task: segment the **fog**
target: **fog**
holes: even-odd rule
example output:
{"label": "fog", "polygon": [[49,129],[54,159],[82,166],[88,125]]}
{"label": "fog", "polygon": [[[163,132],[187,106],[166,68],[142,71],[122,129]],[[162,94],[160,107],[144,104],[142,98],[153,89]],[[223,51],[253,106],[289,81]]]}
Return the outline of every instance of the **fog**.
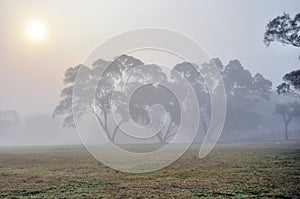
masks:
{"label": "fog", "polygon": [[[223,2],[217,1],[190,1],[188,7],[184,2],[176,1],[130,1],[73,1],[71,7],[69,1],[36,1],[32,0],[24,2],[4,0],[0,2],[0,92],[1,96],[0,105],[1,120],[0,125],[0,146],[15,145],[49,145],[80,144],[80,138],[84,139],[71,123],[70,104],[66,106],[69,112],[64,112],[61,102],[69,96],[61,90],[76,85],[66,81],[66,71],[84,63],[96,47],[113,36],[134,29],[146,27],[155,27],[174,30],[183,34],[199,43],[208,54],[209,59],[197,64],[196,69],[191,67],[194,63],[160,52],[134,52],[125,56],[136,66],[145,66],[148,70],[147,77],[143,76],[135,82],[152,77],[154,83],[164,82],[173,89],[187,92],[192,89],[199,104],[182,99],[185,103],[177,102],[162,86],[155,90],[151,87],[144,87],[145,91],[136,92],[128,108],[131,108],[131,119],[126,119],[123,112],[116,108],[116,122],[124,122],[121,127],[139,134],[141,130],[143,137],[154,132],[145,129],[159,127],[159,121],[152,120],[150,116],[167,121],[175,132],[181,122],[187,122],[184,129],[175,142],[186,142],[193,136],[191,130],[196,124],[190,121],[196,117],[191,111],[198,110],[200,117],[195,142],[202,143],[209,127],[212,111],[209,93],[213,93],[202,80],[201,67],[216,65],[221,72],[227,96],[227,110],[222,133],[219,142],[235,142],[280,141],[285,140],[283,116],[276,113],[276,104],[287,104],[299,101],[299,99],[277,94],[276,89],[285,74],[299,68],[299,48],[275,42],[268,47],[262,42],[268,21],[285,12],[294,17],[299,11],[300,1],[242,1],[235,0]],[[46,33],[44,40],[34,41],[26,36],[26,26],[33,21],[38,21],[45,25]],[[288,125],[289,139],[296,140],[300,138],[300,119],[295,115]],[[99,66],[86,66],[93,74],[97,72],[97,67],[102,68],[101,64],[115,62],[119,59],[112,57],[95,57],[93,61],[102,60]],[[169,142],[173,135],[170,130],[170,136],[166,135],[148,140],[140,139],[141,143]],[[117,143],[135,143],[121,129],[116,139]],[[187,81],[193,87],[177,88],[184,83],[174,77],[174,71],[181,72]],[[91,132],[98,133],[99,125],[94,123],[84,120]],[[118,92],[121,86],[107,80]],[[115,123],[109,123],[110,132],[114,133]],[[182,106],[189,107],[184,110],[192,115],[187,116],[182,113]],[[101,109],[96,109],[94,116],[102,116]],[[236,84],[245,90],[236,90]],[[163,106],[155,110],[154,104]],[[135,123],[135,127],[129,125],[129,121]],[[133,66],[124,64],[125,69]],[[156,99],[163,100],[159,104]]]}
{"label": "fog", "polygon": [[68,129],[62,127],[62,122],[59,118],[54,118],[50,115],[44,114],[34,114],[34,115],[27,117],[18,124],[13,128],[9,128],[1,129],[0,142],[0,146],[20,146],[29,145],[27,146],[36,145],[49,145],[80,144],[80,141],[78,137],[75,129]]}
{"label": "fog", "polygon": [[[105,144],[109,142],[117,144],[150,144],[185,143],[202,143],[209,132],[209,126],[214,125],[212,114],[213,104],[211,94],[218,91],[220,84],[210,72],[210,68],[214,66],[218,67],[220,72],[226,93],[226,115],[222,131],[219,141],[228,143],[241,142],[280,142],[286,140],[283,120],[290,115],[282,115],[274,109],[279,104],[296,104],[294,115],[288,127],[288,137],[291,141],[300,139],[299,104],[296,98],[278,94],[272,87],[272,82],[260,74],[252,74],[245,68],[239,60],[232,60],[225,64],[218,58],[212,59],[200,66],[187,62],[181,62],[169,67],[146,63],[136,57],[126,55],[122,55],[111,60],[98,59],[90,66],[80,65],[67,69],[64,78],[64,87],[61,92],[61,101],[54,109],[53,114],[34,114],[22,120],[16,111],[1,111],[1,145],[69,145],[82,144],[86,145]],[[211,91],[208,87],[210,79],[215,84]]]}

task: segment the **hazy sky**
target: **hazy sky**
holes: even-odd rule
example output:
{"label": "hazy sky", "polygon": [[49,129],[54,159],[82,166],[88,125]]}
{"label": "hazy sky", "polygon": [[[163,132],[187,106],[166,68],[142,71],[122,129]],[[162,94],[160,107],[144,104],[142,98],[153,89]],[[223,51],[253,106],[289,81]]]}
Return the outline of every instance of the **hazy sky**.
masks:
{"label": "hazy sky", "polygon": [[[0,105],[0,110],[16,109],[24,117],[38,112],[43,113],[51,113],[59,101],[59,97],[62,86],[62,79],[66,68],[82,63],[92,50],[101,43],[115,35],[125,31],[143,27],[158,27],[172,29],[185,34],[203,45],[212,57],[220,57],[224,64],[231,59],[239,59],[245,67],[253,73],[260,72],[266,77],[272,80],[275,85],[279,83],[284,73],[299,67],[299,49],[274,43],[269,48],[265,47],[262,41],[266,24],[271,19],[284,12],[289,13],[293,16],[299,11],[300,1],[263,1],[259,0],[239,1],[195,1],[153,0],[149,1],[135,0],[127,1],[123,0],[117,1],[60,1],[56,0],[48,1],[34,1],[0,0],[0,7]],[[31,21],[38,21],[44,24],[46,28],[46,39],[37,42],[28,38],[26,28]]]}

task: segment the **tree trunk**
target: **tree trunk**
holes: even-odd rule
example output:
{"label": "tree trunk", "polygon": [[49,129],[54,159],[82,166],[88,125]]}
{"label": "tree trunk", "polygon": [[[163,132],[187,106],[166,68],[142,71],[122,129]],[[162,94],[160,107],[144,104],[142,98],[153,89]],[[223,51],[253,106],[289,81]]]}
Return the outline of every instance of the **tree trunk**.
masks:
{"label": "tree trunk", "polygon": [[206,135],[208,128],[206,122],[205,117],[202,110],[200,108],[200,121],[202,124],[203,129],[204,133],[204,135]]}
{"label": "tree trunk", "polygon": [[285,140],[288,140],[288,126],[293,117],[294,116],[290,116],[287,118],[284,114],[283,119],[284,119],[285,133]]}
{"label": "tree trunk", "polygon": [[104,125],[104,123],[108,122],[106,121],[102,122],[101,118],[94,112],[95,117],[96,115],[97,120],[100,124],[102,128],[106,134],[107,138],[113,143],[114,143],[114,140],[110,134],[109,130],[108,130],[107,126]]}
{"label": "tree trunk", "polygon": [[[206,134],[208,129],[205,121],[204,122],[204,118],[199,120],[201,121],[201,122],[203,126],[204,134],[205,136]],[[204,117],[202,116],[201,116],[199,117]]]}
{"label": "tree trunk", "polygon": [[162,144],[163,140],[163,136],[161,131],[162,131],[161,129],[160,132],[159,132],[155,134],[156,136],[159,140],[160,144]]}
{"label": "tree trunk", "polygon": [[285,140],[288,140],[288,122],[285,122]]}
{"label": "tree trunk", "polygon": [[123,120],[121,120],[117,125],[115,128],[111,137],[111,140],[114,144],[115,142],[115,137],[118,130],[120,126],[123,122]]}

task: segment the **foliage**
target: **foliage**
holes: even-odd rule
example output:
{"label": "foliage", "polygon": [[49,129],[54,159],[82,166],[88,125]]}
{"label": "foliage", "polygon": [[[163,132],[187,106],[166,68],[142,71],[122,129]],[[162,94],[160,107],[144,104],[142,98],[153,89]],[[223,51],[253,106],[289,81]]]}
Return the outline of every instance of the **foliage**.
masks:
{"label": "foliage", "polygon": [[[264,37],[264,42],[268,47],[271,42],[277,41],[283,44],[291,45],[295,47],[300,47],[300,12],[293,18],[290,17],[289,14],[283,13],[283,15],[278,16],[272,20],[268,23]],[[300,98],[299,90],[300,88],[300,69],[289,72],[283,78],[284,82],[277,86],[277,90],[278,94],[282,94],[297,97],[295,98]]]}
{"label": "foliage", "polygon": [[[66,85],[61,94],[62,99],[60,103],[56,108],[53,115],[64,117],[64,126],[74,127],[73,111],[84,108],[86,110],[94,114],[98,121],[102,129],[106,134],[107,138],[113,142],[115,142],[116,135],[121,125],[129,120],[129,116],[125,109],[129,109],[130,115],[135,122],[144,126],[148,125],[151,121],[148,108],[158,103],[160,103],[167,111],[165,116],[168,116],[168,121],[159,132],[155,134],[160,142],[164,143],[172,137],[180,121],[174,117],[179,117],[178,111],[174,113],[173,104],[179,106],[177,100],[167,101],[173,96],[166,94],[164,87],[157,87],[154,83],[167,82],[167,77],[160,67],[154,64],[146,65],[139,60],[126,55],[122,55],[111,62],[100,59],[93,64],[93,68],[89,68],[85,66],[81,65],[71,68],[66,71],[64,81]],[[92,89],[89,85],[96,81],[97,85],[94,101],[89,101],[88,92]],[[129,107],[125,97],[131,93],[133,89],[141,85],[149,85],[137,91],[131,96]],[[113,112],[122,118],[116,124],[112,117]],[[155,119],[160,119],[160,123],[166,120],[161,117]],[[75,84],[78,92],[73,94]],[[77,75],[79,70],[82,72],[80,77]],[[76,96],[77,93],[82,93],[80,96]],[[154,124],[153,131],[157,130]],[[161,95],[161,99],[156,97]],[[115,123],[112,128],[112,123]]]}
{"label": "foliage", "polygon": [[[109,116],[114,110],[121,111],[124,104],[122,101],[124,99],[121,96],[124,92],[114,92],[117,97],[112,100],[112,95],[116,87],[121,87],[119,79],[123,77],[130,68],[138,66],[143,63],[139,60],[125,55],[123,55],[111,62],[100,59],[93,64],[93,68],[89,68],[83,65],[80,65],[67,69],[64,80],[66,87],[62,90],[61,95],[62,99],[54,111],[53,116],[60,116],[64,117],[64,126],[73,127],[75,126],[73,115],[73,111],[78,109],[82,110],[82,108],[94,114],[96,117],[103,130],[106,134],[107,138],[113,142],[115,141],[115,136],[121,123],[125,122],[128,118],[123,117],[120,122],[112,128],[109,127]],[[92,88],[90,86],[94,81],[98,82],[95,94],[95,100],[90,101],[88,94]],[[75,84],[77,89],[77,93],[73,93]],[[106,68],[102,74],[98,74],[102,71],[102,68]],[[79,69],[81,73],[80,77],[78,77],[78,73]],[[78,94],[81,96],[76,96]]]}
{"label": "foliage", "polygon": [[278,94],[282,94],[295,97],[300,99],[300,70],[295,70],[286,74],[283,78],[283,79],[285,82],[281,84],[277,87],[277,90]]}
{"label": "foliage", "polygon": [[247,70],[243,67],[239,60],[231,60],[225,67],[220,60],[215,58],[210,61],[210,62],[203,65],[203,70],[214,65],[219,69],[225,86],[227,101],[227,111],[225,124],[224,131],[231,134],[237,132],[245,132],[253,130],[257,128],[261,122],[258,114],[251,110],[254,105],[261,100],[268,100],[271,93],[272,86],[272,82],[270,80],[266,79],[262,75],[258,73],[253,75]]}
{"label": "foliage", "polygon": [[271,42],[277,41],[284,44],[291,45],[296,47],[300,47],[300,33],[299,35],[300,29],[300,13],[298,14],[293,18],[290,17],[289,14],[283,13],[283,15],[278,16],[272,20],[267,24],[267,27],[264,36],[264,43],[268,46],[269,46]]}
{"label": "foliage", "polygon": [[294,103],[282,104],[277,104],[275,109],[275,113],[282,116],[283,121],[284,125],[285,133],[285,139],[288,139],[288,126],[291,121],[294,117],[300,117],[300,104],[297,102],[292,102]]}
{"label": "foliage", "polygon": [[[119,126],[129,121],[129,115],[124,113],[129,110],[131,119],[138,124],[146,127],[152,123],[151,127],[156,134],[155,135],[161,143],[164,143],[174,136],[178,129],[181,119],[189,120],[190,115],[181,115],[181,107],[187,112],[194,109],[189,101],[192,94],[190,89],[186,88],[187,82],[195,92],[198,102],[200,113],[200,125],[198,132],[202,132],[206,133],[210,119],[211,109],[210,94],[205,81],[209,81],[213,85],[212,92],[222,83],[215,81],[216,78],[211,74],[209,68],[215,64],[220,71],[225,86],[227,98],[227,117],[225,125],[225,131],[233,133],[243,131],[249,131],[258,127],[260,123],[259,116],[250,109],[254,104],[263,99],[268,100],[271,93],[272,82],[266,79],[259,73],[253,76],[250,72],[244,68],[238,60],[232,60],[225,67],[219,59],[212,59],[209,63],[205,63],[200,67],[195,64],[185,62],[175,65],[171,71],[170,80],[160,67],[154,64],[146,65],[139,60],[124,54],[111,62],[100,59],[95,62],[92,69],[82,65],[70,68],[66,71],[64,81],[66,85],[61,94],[62,98],[60,103],[56,108],[54,112],[54,116],[59,115],[64,117],[64,126],[74,126],[72,107],[73,101],[73,111],[78,109],[76,107],[83,107],[95,115],[100,125],[110,140],[114,142],[116,134],[119,130]],[[92,88],[89,88],[90,82],[97,81],[97,86],[95,94],[95,100],[91,101],[82,96]],[[178,103],[175,95],[162,85],[175,86],[185,99]],[[163,106],[165,112],[160,115],[156,112],[155,119],[151,118],[150,107],[158,104]],[[85,75],[76,80],[77,87],[82,94],[80,98],[73,93],[76,77],[79,70]],[[113,128],[109,126],[112,112],[117,114],[122,118],[117,122]],[[125,100],[128,94],[131,94],[129,103]],[[99,79],[99,74],[103,68],[106,68]],[[162,128],[158,129],[159,124],[163,124]],[[182,102],[183,107],[180,106]]]}

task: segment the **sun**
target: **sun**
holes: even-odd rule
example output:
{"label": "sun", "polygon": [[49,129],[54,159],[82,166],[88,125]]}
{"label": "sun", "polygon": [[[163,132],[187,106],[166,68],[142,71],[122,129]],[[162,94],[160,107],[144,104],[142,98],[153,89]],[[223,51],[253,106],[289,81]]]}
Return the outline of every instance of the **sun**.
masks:
{"label": "sun", "polygon": [[36,22],[32,22],[28,25],[27,29],[27,33],[30,38],[34,40],[41,40],[45,37],[46,31],[45,27],[42,23]]}

